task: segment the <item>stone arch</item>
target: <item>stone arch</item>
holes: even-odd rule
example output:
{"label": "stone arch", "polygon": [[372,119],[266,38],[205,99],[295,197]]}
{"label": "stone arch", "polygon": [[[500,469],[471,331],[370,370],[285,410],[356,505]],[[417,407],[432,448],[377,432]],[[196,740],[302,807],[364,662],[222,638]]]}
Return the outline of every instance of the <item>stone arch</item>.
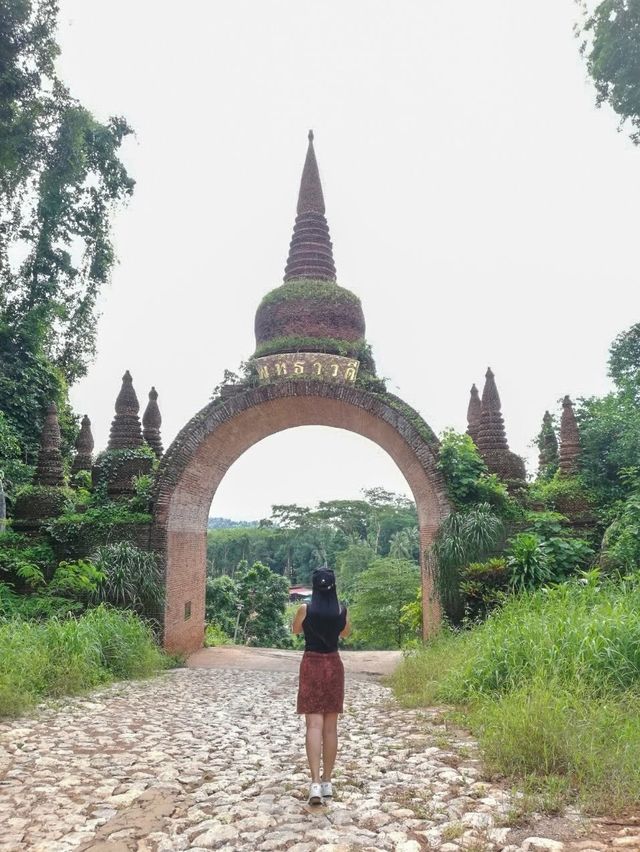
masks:
{"label": "stone arch", "polygon": [[435,629],[440,619],[440,608],[434,583],[430,546],[441,522],[450,510],[442,478],[436,466],[438,443],[430,429],[417,413],[400,401],[356,388],[324,382],[298,380],[235,390],[212,402],[192,418],[179,434],[163,458],[158,474],[153,501],[152,547],[159,553],[165,568],[166,599],[163,626],[164,644],[168,651],[187,653],[199,648],[203,641],[207,518],[216,489],[227,471],[239,456],[260,440],[285,429],[306,425],[325,425],[353,431],[372,440],[390,455],[406,478],[416,501],[420,531],[425,635]]}

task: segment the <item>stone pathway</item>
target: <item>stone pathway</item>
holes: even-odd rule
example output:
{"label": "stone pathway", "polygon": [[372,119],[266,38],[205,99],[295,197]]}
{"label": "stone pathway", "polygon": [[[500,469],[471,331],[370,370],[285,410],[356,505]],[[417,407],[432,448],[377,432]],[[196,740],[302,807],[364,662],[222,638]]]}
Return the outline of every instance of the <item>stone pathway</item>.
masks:
{"label": "stone pathway", "polygon": [[[114,685],[84,698],[68,699],[31,717],[0,725],[0,848],[1,852],[89,850],[100,852],[167,852],[174,850],[288,850],[292,852],[349,852],[353,850],[394,850],[404,852],[438,849],[442,852],[493,850],[540,852],[544,850],[605,849],[610,845],[594,840],[579,840],[582,822],[576,813],[564,818],[544,840],[532,837],[533,829],[509,828],[517,801],[497,786],[484,782],[472,739],[446,729],[437,710],[405,711],[393,703],[390,691],[374,679],[348,677],[345,714],[340,723],[341,744],[335,781],[336,799],[326,807],[311,809],[305,803],[307,775],[303,744],[303,721],[293,713],[297,677],[294,672],[215,668],[175,670],[150,681]],[[612,848],[640,849],[640,839],[627,831]],[[559,825],[568,841],[557,842]]]}

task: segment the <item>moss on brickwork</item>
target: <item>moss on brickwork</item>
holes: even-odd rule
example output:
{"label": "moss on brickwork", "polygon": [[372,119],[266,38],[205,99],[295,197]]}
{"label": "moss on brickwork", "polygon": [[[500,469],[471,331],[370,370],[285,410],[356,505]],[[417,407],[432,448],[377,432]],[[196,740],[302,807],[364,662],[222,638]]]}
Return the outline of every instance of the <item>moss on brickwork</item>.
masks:
{"label": "moss on brickwork", "polygon": [[360,299],[352,292],[333,282],[312,279],[300,278],[289,281],[269,292],[262,299],[259,308],[277,304],[286,301],[304,299],[324,300],[330,302],[345,302],[356,305],[361,306]]}

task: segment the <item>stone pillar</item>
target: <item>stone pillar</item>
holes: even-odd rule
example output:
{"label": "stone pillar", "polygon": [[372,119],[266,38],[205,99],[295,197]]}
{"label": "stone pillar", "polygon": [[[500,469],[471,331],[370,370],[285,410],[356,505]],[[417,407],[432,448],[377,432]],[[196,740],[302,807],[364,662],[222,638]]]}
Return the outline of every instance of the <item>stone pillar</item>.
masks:
{"label": "stone pillar", "polygon": [[76,454],[73,461],[71,472],[74,474],[84,470],[91,471],[92,465],[92,454],[94,446],[94,441],[91,430],[91,424],[87,415],[84,415],[81,423],[81,427],[75,444]]}
{"label": "stone pillar", "polygon": [[163,454],[163,447],[160,432],[160,428],[162,421],[161,415],[157,401],[159,395],[153,386],[149,393],[149,400],[142,419],[143,427],[143,438],[152,449],[159,460]]}

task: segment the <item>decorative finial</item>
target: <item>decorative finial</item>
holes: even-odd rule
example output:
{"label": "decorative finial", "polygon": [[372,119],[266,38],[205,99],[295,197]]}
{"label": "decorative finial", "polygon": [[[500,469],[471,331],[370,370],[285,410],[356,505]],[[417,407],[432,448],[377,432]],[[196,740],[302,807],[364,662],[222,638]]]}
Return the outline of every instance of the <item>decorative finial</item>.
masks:
{"label": "decorative finial", "polygon": [[314,137],[314,133],[312,129],[310,129],[308,133],[308,139],[310,143],[313,143]]}

